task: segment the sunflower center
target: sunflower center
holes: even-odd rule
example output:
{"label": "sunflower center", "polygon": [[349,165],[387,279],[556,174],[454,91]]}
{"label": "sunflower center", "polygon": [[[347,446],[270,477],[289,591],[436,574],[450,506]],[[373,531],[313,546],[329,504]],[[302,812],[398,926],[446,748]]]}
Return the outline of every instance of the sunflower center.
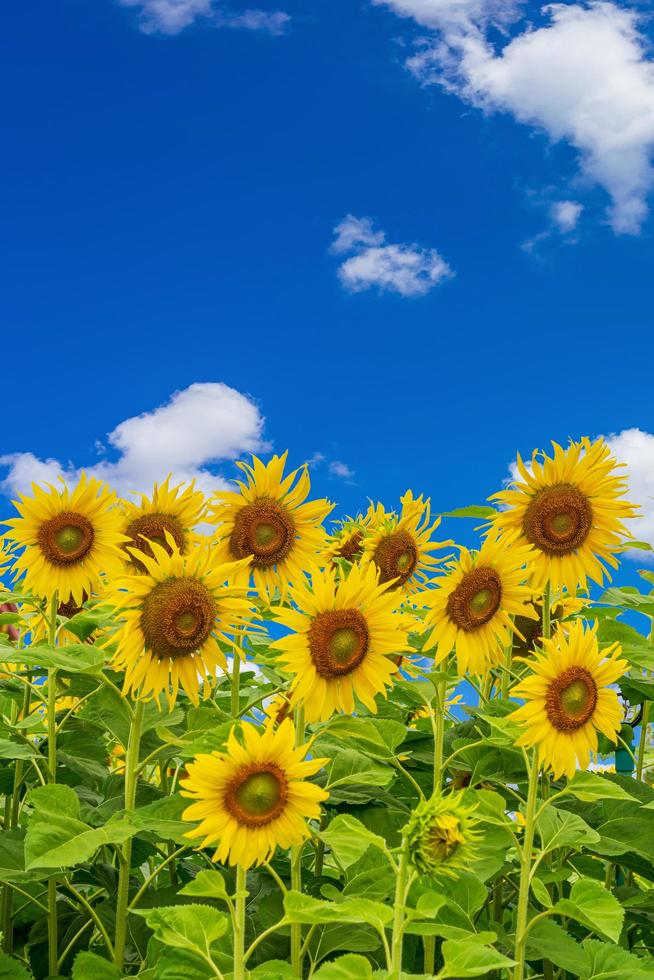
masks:
{"label": "sunflower center", "polygon": [[432,857],[439,863],[447,860],[453,855],[460,845],[465,843],[465,838],[461,831],[458,819],[452,815],[442,815],[433,821],[427,836],[427,842]]}
{"label": "sunflower center", "polygon": [[586,539],[592,526],[593,513],[590,501],[575,485],[562,483],[542,489],[535,494],[526,510],[523,522],[523,531],[528,540],[543,552],[550,555],[562,555],[571,553],[580,547]]}
{"label": "sunflower center", "polygon": [[478,567],[465,574],[462,580],[449,596],[447,604],[447,612],[450,619],[460,628],[466,632],[474,632],[492,619],[500,606],[502,595],[502,586],[500,576],[494,569],[486,567]]}
{"label": "sunflower center", "polygon": [[350,535],[341,546],[337,553],[337,556],[352,562],[360,550],[363,539],[363,535],[360,531],[356,531]]}
{"label": "sunflower center", "polygon": [[200,648],[209,637],[215,624],[216,604],[213,596],[202,582],[188,578],[173,578],[157,583],[144,600],[140,623],[146,646],[158,659],[183,657]]}
{"label": "sunflower center", "polygon": [[597,704],[597,685],[591,673],[585,668],[578,666],[572,666],[565,669],[548,687],[546,697],[546,711],[552,726],[563,733],[579,729],[591,718]]}
{"label": "sunflower center", "polygon": [[94,529],[89,520],[82,514],[71,512],[64,512],[47,521],[39,528],[38,539],[41,550],[47,560],[52,564],[62,566],[67,566],[80,563],[93,546],[94,536]]}
{"label": "sunflower center", "polygon": [[350,674],[364,661],[368,650],[369,634],[366,620],[358,610],[350,609],[318,613],[313,620],[308,634],[310,655],[319,676],[329,679]]}
{"label": "sunflower center", "polygon": [[277,564],[287,557],[292,547],[296,532],[295,523],[288,509],[271,498],[262,497],[240,509],[235,516],[233,529],[229,543],[231,553],[236,559],[253,556],[252,567],[262,569],[269,568]]}
{"label": "sunflower center", "polygon": [[[153,513],[140,516],[130,523],[125,532],[131,541],[128,546],[141,552],[148,557],[153,557],[153,552],[149,541],[153,541],[162,546],[169,555],[173,552],[166,539],[165,531],[170,534],[181,554],[185,554],[187,549],[187,535],[179,520],[174,516],[169,514]],[[141,571],[146,571],[145,565],[136,557],[130,553],[130,561]]]}
{"label": "sunflower center", "polygon": [[411,577],[415,570],[418,563],[418,550],[414,539],[407,531],[399,530],[388,535],[381,539],[374,552],[373,559],[380,572],[380,583],[385,583],[397,579],[392,588],[398,588],[404,585]]}
{"label": "sunflower center", "polygon": [[249,827],[259,827],[268,824],[282,813],[288,798],[288,781],[280,767],[273,763],[258,763],[245,768],[238,773],[226,788],[225,807],[238,822]]}

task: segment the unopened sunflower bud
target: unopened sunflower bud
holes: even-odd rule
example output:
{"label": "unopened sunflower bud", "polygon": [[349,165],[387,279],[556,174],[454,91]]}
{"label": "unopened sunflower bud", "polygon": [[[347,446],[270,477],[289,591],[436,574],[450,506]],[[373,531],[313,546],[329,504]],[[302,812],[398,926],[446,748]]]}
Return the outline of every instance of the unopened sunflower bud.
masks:
{"label": "unopened sunflower bud", "polygon": [[405,829],[410,862],[419,873],[433,876],[456,877],[457,872],[468,868],[475,855],[476,845],[481,836],[477,829],[479,821],[472,816],[477,804],[469,805],[463,804],[463,793],[459,792],[444,797],[435,796],[420,803],[413,813]]}

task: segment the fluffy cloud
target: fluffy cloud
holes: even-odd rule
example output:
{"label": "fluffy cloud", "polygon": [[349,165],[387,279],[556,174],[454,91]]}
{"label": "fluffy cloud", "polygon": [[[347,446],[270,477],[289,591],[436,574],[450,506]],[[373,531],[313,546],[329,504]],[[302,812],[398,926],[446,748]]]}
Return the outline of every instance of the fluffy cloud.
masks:
{"label": "fluffy cloud", "polygon": [[639,32],[639,13],[608,1],[585,4],[553,4],[543,8],[551,22],[543,27],[530,27],[513,37],[497,54],[487,37],[489,24],[512,20],[519,10],[518,4],[473,0],[384,0],[395,12],[437,32],[407,64],[423,83],[438,83],[486,112],[509,112],[521,123],[537,128],[553,142],[566,141],[578,150],[580,171],[588,183],[603,187],[611,199],[607,219],[616,233],[638,234],[647,214],[647,198],[654,183],[651,160],[654,149],[654,66],[645,36]]}
{"label": "fluffy cloud", "polygon": [[[626,465],[626,473],[629,485],[628,499],[641,506],[640,517],[628,522],[635,539],[645,541],[654,546],[654,434],[643,431],[637,428],[632,428],[607,436],[607,441],[618,460]],[[653,560],[651,553],[633,550],[632,557],[640,562]]]}
{"label": "fluffy cloud", "polygon": [[217,25],[265,32],[275,35],[283,33],[290,16],[280,11],[265,11],[258,9],[248,9],[240,14],[232,14],[218,6],[215,0],[118,0],[119,5],[138,8],[140,29],[147,34],[157,33],[174,35],[180,32],[200,18],[207,18]]}
{"label": "fluffy cloud", "polygon": [[360,292],[375,286],[382,291],[396,292],[405,297],[423,296],[446,278],[452,277],[453,273],[449,266],[436,250],[424,248],[415,244],[387,244],[384,232],[374,229],[371,219],[347,215],[334,229],[335,238],[330,251],[341,255],[351,253],[340,265],[338,273],[341,282],[346,289],[352,292]]}
{"label": "fluffy cloud", "polygon": [[[123,495],[136,490],[149,491],[154,482],[164,479],[171,472],[176,483],[195,479],[198,486],[207,492],[226,487],[226,481],[215,475],[209,467],[242,454],[266,448],[262,438],[264,420],[257,406],[243,394],[221,383],[196,383],[172,396],[168,402],[152,411],[126,419],[108,434],[107,442],[119,455],[114,461],[105,460],[84,469],[89,474],[105,479]],[[6,469],[1,488],[8,493],[28,491],[32,483],[53,482],[60,476],[74,482],[82,471],[71,463],[64,464],[54,459],[39,459],[33,453],[26,451],[0,457],[0,465]]]}

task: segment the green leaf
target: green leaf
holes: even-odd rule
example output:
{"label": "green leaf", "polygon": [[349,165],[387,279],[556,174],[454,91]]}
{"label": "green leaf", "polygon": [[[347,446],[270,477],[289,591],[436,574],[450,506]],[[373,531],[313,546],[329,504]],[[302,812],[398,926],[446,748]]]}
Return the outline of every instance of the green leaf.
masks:
{"label": "green leaf", "polygon": [[587,844],[594,844],[600,840],[600,834],[595,831],[579,815],[557,809],[550,804],[540,815],[536,823],[536,828],[544,852],[548,852],[565,846],[580,849]]}
{"label": "green leaf", "polygon": [[619,785],[598,774],[579,770],[568,783],[565,790],[584,802],[602,801],[607,799],[630,800],[634,802],[635,798]]}
{"label": "green leaf", "polygon": [[31,790],[27,797],[26,802],[33,807],[36,813],[47,815],[78,817],[80,812],[80,803],[77,795],[72,788],[65,785],[51,784],[52,785],[39,786]]}
{"label": "green leaf", "polygon": [[32,974],[27,971],[24,966],[15,959],[9,956],[5,952],[0,952],[0,980],[33,980]]}
{"label": "green leaf", "polygon": [[180,890],[179,894],[197,897],[213,898],[219,900],[226,900],[229,898],[224,879],[220,871],[204,869],[199,871],[195,878],[189,882]]}
{"label": "green leaf", "polygon": [[498,514],[495,508],[485,505],[469,505],[469,506],[442,513],[441,517],[485,519],[492,518]]}
{"label": "green leaf", "polygon": [[72,980],[120,980],[123,975],[121,971],[110,962],[94,953],[85,951],[78,954],[73,965],[72,976]]}
{"label": "green leaf", "polygon": [[130,812],[129,816],[139,833],[145,832],[155,834],[159,840],[171,840],[179,844],[190,843],[186,835],[192,825],[182,820],[182,814],[190,803],[177,794],[153,802]]}
{"label": "green leaf", "polygon": [[531,888],[538,902],[546,908],[551,908],[553,904],[552,899],[545,884],[540,878],[534,877],[531,882]]}
{"label": "green leaf", "polygon": [[315,980],[354,980],[372,980],[372,968],[369,960],[362,956],[354,954],[347,954],[321,966],[314,975]]}
{"label": "green leaf", "polygon": [[527,958],[531,960],[538,958],[548,960],[562,969],[570,972],[574,976],[578,976],[587,963],[587,958],[580,944],[575,941],[566,930],[551,919],[544,919],[534,925],[528,934],[527,943]]}
{"label": "green leaf", "polygon": [[250,980],[294,980],[296,973],[289,963],[281,960],[271,960],[259,965],[249,972],[249,976]]}
{"label": "green leaf", "polygon": [[651,980],[654,975],[654,964],[651,958],[646,959],[637,957],[621,947],[612,944],[602,943],[596,940],[587,940],[582,944],[587,956],[587,962],[583,970],[579,972],[580,980]]}
{"label": "green leaf", "polygon": [[39,757],[39,754],[31,744],[16,742],[6,739],[0,739],[0,758],[7,759],[31,759],[35,757]]}
{"label": "green leaf", "polygon": [[394,780],[396,773],[390,766],[373,760],[353,749],[336,751],[329,773],[330,803],[346,802],[361,803],[377,797],[379,790],[387,786]]}
{"label": "green leaf", "polygon": [[94,828],[73,817],[46,811],[35,811],[30,819],[25,840],[25,851],[26,869],[71,867],[91,859],[96,850],[102,845],[123,843],[136,833],[136,826],[124,817],[109,820],[102,828]]}
{"label": "green leaf", "polygon": [[379,719],[375,720],[359,717],[354,718],[346,715],[336,715],[320,731],[320,738],[328,737],[331,742],[335,739],[354,742],[357,749],[380,759],[394,759],[396,750],[406,736],[406,727],[401,723],[386,719]]}
{"label": "green leaf", "polygon": [[362,857],[368,847],[373,846],[382,851],[388,850],[384,838],[371,832],[357,819],[347,814],[343,814],[335,817],[329,826],[318,835],[328,846],[341,866],[345,869],[349,867]]}
{"label": "green leaf", "polygon": [[569,897],[561,899],[554,905],[553,911],[560,915],[575,919],[592,931],[600,934],[617,943],[620,937],[625,913],[619,901],[596,880],[583,878],[573,884]]}
{"label": "green leaf", "polygon": [[64,647],[51,647],[45,644],[31,646],[19,649],[14,649],[10,655],[6,655],[4,649],[2,653],[3,662],[19,664],[37,668],[56,668],[70,674],[84,673],[97,675],[105,664],[105,652],[98,647],[88,644],[71,644]]}
{"label": "green leaf", "polygon": [[632,609],[643,613],[649,616],[654,616],[654,600],[651,595],[644,595],[635,588],[631,587],[611,587],[605,591],[599,600],[600,603],[608,605],[616,605],[626,609]]}
{"label": "green leaf", "polygon": [[134,914],[144,918],[148,926],[153,930],[155,938],[167,946],[181,950],[194,952],[204,958],[211,958],[211,945],[227,932],[228,920],[226,915],[212,907],[200,904],[132,910]]}
{"label": "green leaf", "polygon": [[431,918],[436,915],[441,908],[445,905],[447,900],[446,896],[431,890],[421,894],[416,904],[416,911],[422,916]]}
{"label": "green leaf", "polygon": [[295,891],[289,891],[284,897],[284,906],[286,918],[290,923],[315,924],[342,923],[366,923],[381,931],[393,920],[393,911],[391,907],[378,902],[360,898],[348,898],[338,902],[328,902],[313,898]]}
{"label": "green leaf", "polygon": [[493,948],[481,945],[473,941],[459,941],[447,940],[442,943],[441,952],[445,964],[438,975],[439,980],[447,978],[463,978],[485,976],[492,970],[506,969],[515,965],[515,961],[504,956]]}

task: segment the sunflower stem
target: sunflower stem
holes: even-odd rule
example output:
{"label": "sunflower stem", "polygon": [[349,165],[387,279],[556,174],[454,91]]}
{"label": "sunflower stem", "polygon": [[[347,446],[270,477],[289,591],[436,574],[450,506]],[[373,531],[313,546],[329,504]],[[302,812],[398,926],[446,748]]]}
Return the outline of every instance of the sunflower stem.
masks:
{"label": "sunflower stem", "polygon": [[542,609],[542,635],[543,639],[551,639],[551,586],[549,580],[544,587]]}
{"label": "sunflower stem", "polygon": [[[302,925],[294,922],[291,926],[291,964],[294,975],[298,977],[302,977]],[[291,847],[291,889],[298,892],[302,891],[302,868],[301,864],[303,845]],[[295,744],[296,748],[302,745],[304,741],[305,727],[304,707],[300,703],[295,710]]]}
{"label": "sunflower stem", "polygon": [[434,795],[440,794],[441,790],[443,770],[443,752],[445,709],[447,677],[439,681],[436,687],[436,697],[433,709],[434,755],[433,772],[433,791]]}
{"label": "sunflower stem", "polygon": [[[114,948],[114,963],[122,972],[126,941],[132,845],[132,840],[128,839],[123,846],[120,864],[116,911],[116,922]],[[138,700],[135,706],[133,719],[131,723],[127,750],[125,760],[125,778],[124,801],[126,810],[132,810],[135,804],[138,773],[138,766],[144,709],[145,705],[142,700]]]}
{"label": "sunflower stem", "polygon": [[434,973],[435,957],[435,936],[424,936],[422,940],[423,944],[423,972],[428,976],[432,976]]}
{"label": "sunflower stem", "polygon": [[535,817],[540,765],[537,750],[533,753],[529,775],[529,780],[525,819],[525,827],[521,857],[521,869],[517,910],[516,917],[515,950],[514,957],[516,964],[513,980],[523,980],[525,969],[525,952],[527,933],[527,924],[535,822]]}
{"label": "sunflower stem", "polygon": [[403,941],[405,922],[405,906],[407,886],[408,866],[408,839],[403,838],[399,866],[397,875],[394,902],[394,914],[392,936],[390,974],[389,980],[400,980],[402,969]]}
{"label": "sunflower stem", "polygon": [[245,910],[247,893],[246,886],[246,869],[239,864],[236,869],[236,885],[235,904],[233,922],[233,980],[244,980],[245,974],[244,944],[245,936]]}
{"label": "sunflower stem", "polygon": [[[648,728],[650,721],[651,702],[646,700],[643,704],[643,709],[641,721],[641,727],[636,759],[635,775],[638,780],[642,782],[644,766],[644,762],[647,740]],[[649,638],[651,644],[654,644],[654,621],[653,623]]]}
{"label": "sunflower stem", "polygon": [[[57,668],[49,668],[47,678],[47,733],[48,755],[48,782],[52,784],[56,783],[57,747],[56,708],[56,698]],[[57,879],[53,877],[48,880],[48,953],[49,973],[53,976],[58,975],[58,932],[57,909]],[[58,596],[56,591],[51,599],[48,623],[48,637],[50,646],[56,646],[57,626]]]}
{"label": "sunflower stem", "polygon": [[240,652],[235,651],[232,666],[231,689],[231,713],[233,719],[237,719],[239,715],[240,695],[240,669],[241,665]]}

